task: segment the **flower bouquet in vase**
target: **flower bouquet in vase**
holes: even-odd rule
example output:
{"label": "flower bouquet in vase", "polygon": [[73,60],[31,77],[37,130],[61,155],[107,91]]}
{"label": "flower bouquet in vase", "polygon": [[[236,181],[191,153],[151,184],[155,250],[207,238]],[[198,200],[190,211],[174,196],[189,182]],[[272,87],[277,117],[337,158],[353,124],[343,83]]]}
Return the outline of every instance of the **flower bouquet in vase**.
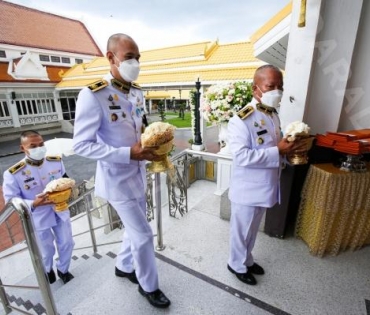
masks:
{"label": "flower bouquet in vase", "polygon": [[64,211],[68,209],[68,201],[70,197],[72,192],[72,188],[75,184],[75,180],[68,178],[60,178],[51,181],[45,186],[44,193],[48,194],[48,199],[53,202],[54,202],[55,206],[55,211],[57,212]]}
{"label": "flower bouquet in vase", "polygon": [[251,101],[253,94],[251,83],[244,81],[216,84],[209,87],[203,96],[201,106],[201,111],[204,119],[213,125],[219,125],[219,141],[221,149],[219,153],[230,154],[228,146],[227,124],[232,117],[240,110]]}
{"label": "flower bouquet in vase", "polygon": [[149,125],[141,136],[141,142],[143,147],[159,147],[155,150],[155,154],[162,157],[159,161],[152,161],[148,168],[149,171],[156,173],[163,172],[171,168],[172,164],[168,156],[168,154],[172,151],[173,147],[174,131],[176,128],[172,125],[167,123],[161,122],[154,122]]}
{"label": "flower bouquet in vase", "polygon": [[298,141],[300,145],[300,148],[294,151],[287,155],[287,158],[290,164],[295,165],[300,165],[308,163],[308,152],[311,148],[313,143],[314,137],[311,137],[309,133],[310,129],[307,124],[299,121],[295,121],[287,125],[286,129],[284,134],[287,141],[292,142]]}

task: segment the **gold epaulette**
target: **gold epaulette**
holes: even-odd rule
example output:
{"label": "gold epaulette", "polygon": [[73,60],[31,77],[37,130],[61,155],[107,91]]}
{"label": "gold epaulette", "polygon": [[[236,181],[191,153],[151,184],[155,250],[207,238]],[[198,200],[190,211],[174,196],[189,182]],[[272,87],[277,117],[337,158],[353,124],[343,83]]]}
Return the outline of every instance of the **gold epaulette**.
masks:
{"label": "gold epaulette", "polygon": [[88,85],[88,87],[92,92],[96,92],[106,87],[107,85],[108,87],[108,82],[105,80],[99,80],[92,83],[93,84]]}
{"label": "gold epaulette", "polygon": [[140,85],[134,82],[132,82],[131,85],[133,87],[140,90],[142,89]]}
{"label": "gold epaulette", "polygon": [[24,161],[20,161],[22,162],[19,162],[8,169],[8,170],[11,174],[15,174],[16,173],[27,165],[26,164]]}
{"label": "gold epaulette", "polygon": [[46,160],[49,161],[61,161],[61,157],[59,156],[46,156]]}
{"label": "gold epaulette", "polygon": [[272,113],[277,113],[276,109],[273,107],[268,106],[260,103],[259,102],[256,106],[256,107],[258,110],[270,115],[272,115]]}
{"label": "gold epaulette", "polygon": [[239,111],[237,113],[238,116],[243,120],[253,113],[254,109],[252,106],[248,105],[246,106]]}

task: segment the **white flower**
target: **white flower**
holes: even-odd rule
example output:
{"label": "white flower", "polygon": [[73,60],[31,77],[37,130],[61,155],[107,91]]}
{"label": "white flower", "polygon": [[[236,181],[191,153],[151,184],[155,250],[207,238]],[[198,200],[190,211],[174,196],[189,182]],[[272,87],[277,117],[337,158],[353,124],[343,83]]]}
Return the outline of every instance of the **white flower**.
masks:
{"label": "white flower", "polygon": [[212,123],[213,124],[218,124],[228,122],[236,113],[238,111],[250,102],[252,98],[252,91],[250,83],[242,81],[231,83],[223,83],[210,86],[202,97],[201,106],[201,110],[203,114],[203,118]]}
{"label": "white flower", "polygon": [[310,127],[306,124],[300,121],[294,121],[286,126],[284,134],[288,139],[290,141],[294,141],[296,137],[296,136],[300,136],[305,135],[303,136],[309,135],[310,129]]}

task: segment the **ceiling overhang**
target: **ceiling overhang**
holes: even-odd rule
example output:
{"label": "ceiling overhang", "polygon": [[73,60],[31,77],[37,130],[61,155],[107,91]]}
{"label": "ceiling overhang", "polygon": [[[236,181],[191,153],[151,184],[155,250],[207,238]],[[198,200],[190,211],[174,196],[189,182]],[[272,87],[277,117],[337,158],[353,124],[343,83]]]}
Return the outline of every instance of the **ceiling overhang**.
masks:
{"label": "ceiling overhang", "polygon": [[269,64],[275,65],[281,69],[285,69],[287,51],[291,21],[292,3],[290,3],[278,13],[256,32],[252,35],[251,40],[253,44],[254,52],[255,57]]}

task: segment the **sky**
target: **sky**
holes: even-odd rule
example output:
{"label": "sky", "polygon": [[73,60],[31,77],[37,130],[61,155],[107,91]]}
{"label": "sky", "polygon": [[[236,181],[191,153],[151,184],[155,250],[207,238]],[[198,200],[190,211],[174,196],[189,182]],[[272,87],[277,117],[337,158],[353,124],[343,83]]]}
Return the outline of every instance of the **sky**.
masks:
{"label": "sky", "polygon": [[102,51],[104,55],[106,51],[106,43],[109,36],[115,33],[125,33],[131,36],[137,43],[141,51],[200,42],[218,40],[222,44],[245,41],[272,17],[288,4],[290,0],[182,0],[111,0],[107,1],[77,0],[7,0],[10,2],[75,19],[82,21],[88,29]]}

